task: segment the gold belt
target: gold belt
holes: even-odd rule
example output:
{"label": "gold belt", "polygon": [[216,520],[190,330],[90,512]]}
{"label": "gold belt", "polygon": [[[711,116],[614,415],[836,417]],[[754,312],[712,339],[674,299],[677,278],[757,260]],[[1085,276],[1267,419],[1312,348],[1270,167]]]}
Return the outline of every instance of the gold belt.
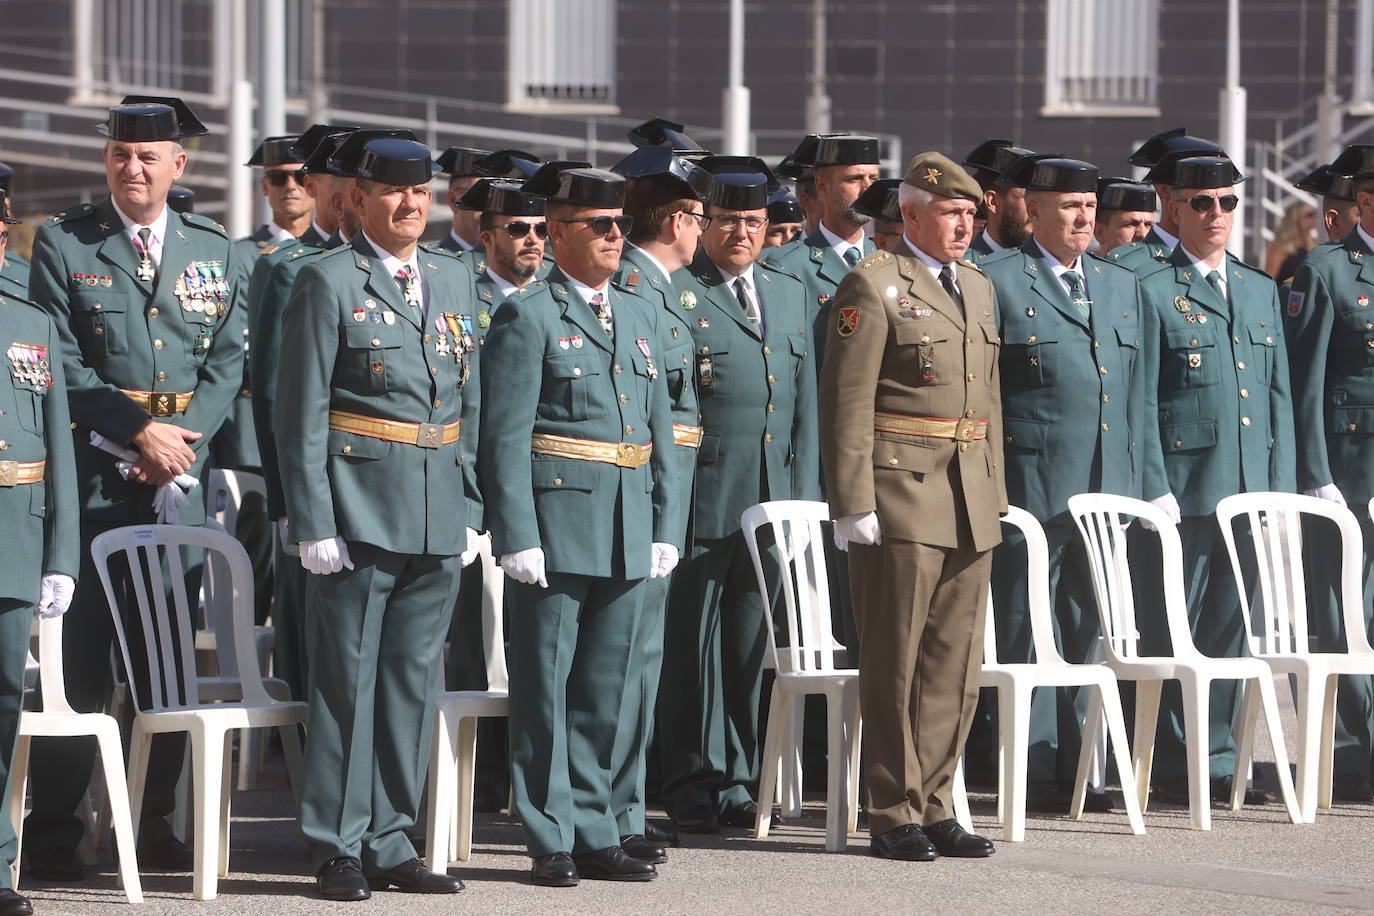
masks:
{"label": "gold belt", "polygon": [[975,441],[985,439],[988,421],[963,418],[957,419],[928,418],[875,410],[874,417],[874,431],[903,435],[950,439],[961,441]]}
{"label": "gold belt", "polygon": [[653,447],[652,443],[639,444],[595,441],[545,434],[533,434],[531,442],[532,452],[560,457],[606,463],[627,468],[638,468],[649,462]]}
{"label": "gold belt", "polygon": [[699,448],[703,438],[703,427],[673,423],[674,442],[678,445],[693,448]]}
{"label": "gold belt", "polygon": [[387,441],[427,448],[436,448],[459,441],[461,420],[446,425],[423,423],[414,423],[369,417],[339,410],[330,410],[328,416],[329,428],[335,430]]}
{"label": "gold belt", "polygon": [[166,392],[120,389],[123,394],[145,409],[154,417],[166,417],[185,411],[194,396],[194,392]]}
{"label": "gold belt", "polygon": [[0,461],[0,487],[6,488],[40,482],[44,479],[46,464],[46,459],[32,462],[6,461]]}

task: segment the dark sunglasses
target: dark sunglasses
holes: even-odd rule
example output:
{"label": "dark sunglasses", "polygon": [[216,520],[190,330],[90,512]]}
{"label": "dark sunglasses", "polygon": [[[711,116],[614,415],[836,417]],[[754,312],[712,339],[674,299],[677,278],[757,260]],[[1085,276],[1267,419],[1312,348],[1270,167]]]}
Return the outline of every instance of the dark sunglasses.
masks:
{"label": "dark sunglasses", "polygon": [[594,235],[603,236],[609,232],[613,224],[618,228],[622,235],[628,235],[633,225],[633,217],[626,215],[615,217],[603,216],[583,218],[560,219],[556,221],[567,224],[576,223],[587,223]]}
{"label": "dark sunglasses", "polygon": [[525,238],[532,229],[538,239],[547,239],[548,232],[547,223],[539,223],[535,224],[525,221],[512,221],[504,224],[497,224],[492,226],[492,230],[504,228],[512,240]]}
{"label": "dark sunglasses", "polygon": [[1197,213],[1205,213],[1211,210],[1214,203],[1219,204],[1223,212],[1231,212],[1235,210],[1239,202],[1238,196],[1231,194],[1220,196],[1215,196],[1204,194],[1198,194],[1188,199],[1190,205]]}
{"label": "dark sunglasses", "polygon": [[304,187],[306,174],[304,169],[298,170],[279,170],[266,172],[265,177],[269,184],[278,188],[285,187],[289,182],[294,180],[300,186]]}

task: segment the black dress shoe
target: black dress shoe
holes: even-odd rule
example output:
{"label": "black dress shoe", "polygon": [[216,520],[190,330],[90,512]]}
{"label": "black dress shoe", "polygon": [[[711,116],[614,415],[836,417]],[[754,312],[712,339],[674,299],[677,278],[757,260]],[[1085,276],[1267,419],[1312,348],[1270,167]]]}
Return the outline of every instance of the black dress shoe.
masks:
{"label": "black dress shoe", "polygon": [[0,889],[0,916],[31,916],[33,909],[31,902],[25,897],[12,890],[13,889]]}
{"label": "black dress shoe", "polygon": [[937,849],[930,841],[921,827],[915,824],[904,824],[871,838],[871,849],[874,855],[885,858],[906,861],[932,861],[938,857]]}
{"label": "black dress shoe", "polygon": [[689,833],[708,834],[717,833],[720,828],[720,823],[714,811],[708,806],[703,805],[691,807],[672,817],[678,831]]}
{"label": "black dress shoe", "polygon": [[28,874],[32,881],[43,883],[53,882],[68,883],[80,882],[84,880],[84,866],[75,851],[59,847],[50,847],[28,853]]}
{"label": "black dress shoe", "polygon": [[1026,786],[1026,808],[1027,812],[1058,814],[1067,814],[1070,808],[1071,794],[1058,785],[1054,780],[1030,780]]}
{"label": "black dress shoe", "polygon": [[645,820],[644,837],[664,847],[674,847],[679,845],[680,841],[677,831],[670,826],[663,825],[656,822]]}
{"label": "black dress shoe", "polygon": [[1343,774],[1334,777],[1332,785],[1332,799],[1336,801],[1362,803],[1369,803],[1374,800],[1374,788],[1369,777],[1356,774]]}
{"label": "black dress shoe", "polygon": [[358,859],[346,856],[332,859],[325,863],[317,873],[317,884],[320,895],[323,899],[335,901],[359,901],[369,899],[371,895],[368,882],[361,870],[361,864]]}
{"label": "black dress shoe", "polygon": [[[727,808],[717,816],[721,825],[734,828],[751,830],[755,828],[758,811],[758,804],[751,800]],[[782,826],[787,823],[779,814],[775,813],[772,818],[772,826]]]}
{"label": "black dress shoe", "polygon": [[579,872],[570,855],[564,852],[556,852],[533,859],[531,876],[533,883],[540,886],[557,887],[570,887],[579,884]]}
{"label": "black dress shoe", "polygon": [[465,887],[460,879],[444,873],[433,872],[421,862],[420,858],[413,858],[392,868],[368,877],[367,882],[371,890],[385,890],[392,886],[403,892],[413,893],[444,894],[457,893]]}
{"label": "black dress shoe", "polygon": [[668,860],[665,847],[649,839],[644,835],[628,835],[620,838],[622,848],[630,857],[653,864],[665,864]]}
{"label": "black dress shoe", "polygon": [[624,881],[649,881],[657,877],[657,871],[654,864],[630,857],[619,845],[586,853],[574,854],[573,861],[580,877],[590,879]]}
{"label": "black dress shoe", "polygon": [[985,837],[968,832],[953,817],[924,827],[926,835],[935,848],[942,856],[955,857],[989,857],[995,851],[992,842]]}
{"label": "black dress shoe", "polygon": [[169,833],[153,838],[141,838],[137,847],[137,858],[140,868],[153,871],[178,872],[191,872],[194,868],[194,858],[192,849]]}
{"label": "black dress shoe", "polygon": [[[1223,776],[1211,781],[1211,790],[1212,800],[1229,806],[1233,785],[1233,776]],[[1244,805],[1265,805],[1270,803],[1269,795],[1260,790],[1247,787],[1244,793]]]}

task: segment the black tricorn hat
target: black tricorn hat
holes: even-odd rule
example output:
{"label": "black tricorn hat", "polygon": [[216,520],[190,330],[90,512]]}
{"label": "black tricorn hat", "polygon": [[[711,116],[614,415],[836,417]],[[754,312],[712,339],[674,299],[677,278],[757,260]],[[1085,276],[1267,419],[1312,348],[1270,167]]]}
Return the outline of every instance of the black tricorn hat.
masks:
{"label": "black tricorn hat", "polygon": [[485,157],[491,155],[491,151],[472,148],[458,147],[448,147],[435,159],[441,172],[452,178],[472,176],[479,176],[488,177],[489,173],[478,168],[477,163]]}
{"label": "black tricorn hat", "polygon": [[1144,178],[1147,183],[1189,188],[1213,188],[1230,186],[1245,180],[1232,161],[1225,154],[1191,153],[1181,150],[1164,156]]}
{"label": "black tricorn hat", "polygon": [[290,135],[264,138],[245,165],[252,167],[264,167],[295,163],[303,163],[306,157],[298,155],[293,151],[299,136]]}
{"label": "black tricorn hat", "polygon": [[709,173],[667,146],[644,146],[633,151],[609,169],[629,179],[652,179],[670,182],[676,182],[682,186],[684,195],[702,199],[707,192],[710,182]]}
{"label": "black tricorn hat", "polygon": [[1179,127],[1156,134],[1142,144],[1127,160],[1130,164],[1141,167],[1154,168],[1167,154],[1180,152],[1191,155],[1225,155],[1223,148],[1208,140],[1188,135],[1185,127]]}
{"label": "black tricorn hat", "polygon": [[488,154],[475,161],[472,166],[478,171],[472,172],[484,177],[505,178],[524,180],[532,176],[539,168],[541,160],[537,155],[518,149],[502,149]]}
{"label": "black tricorn hat", "polygon": [[8,192],[0,187],[0,222],[12,225],[21,223],[21,220],[12,217],[8,199]]}
{"label": "black tricorn hat", "polygon": [[961,164],[978,183],[985,188],[993,183],[1010,165],[1023,156],[1034,155],[1032,150],[1016,146],[1012,140],[995,138],[986,140],[972,150]]}
{"label": "black tricorn hat", "polygon": [[652,118],[626,132],[627,138],[637,147],[666,147],[678,153],[703,155],[707,152],[703,147],[684,133],[685,129],[684,125],[664,118]]}
{"label": "black tricorn hat", "polygon": [[1079,192],[1095,193],[1097,188],[1098,168],[1085,161],[1067,158],[1023,156],[1010,166],[1002,176],[1002,180],[1030,191]]}
{"label": "black tricorn hat", "polygon": [[1153,189],[1130,179],[1115,177],[1104,177],[1097,181],[1097,210],[1102,211],[1110,210],[1127,211],[1144,211],[1153,212],[1157,207],[1157,195]]}
{"label": "black tricorn hat", "polygon": [[13,168],[3,163],[0,163],[0,189],[9,193],[13,191],[13,187],[15,172]]}
{"label": "black tricorn hat", "polygon": [[624,177],[611,171],[592,167],[588,164],[578,163],[558,169],[550,169],[547,162],[522,188],[525,192],[545,197],[549,201],[559,202],[581,207],[611,209],[623,207],[625,183]]}
{"label": "black tricorn hat", "polygon": [[1001,172],[990,180],[987,186],[1002,189],[1021,187],[1026,187],[1021,182],[1030,174],[1029,163],[1047,159],[1063,158],[1055,153],[1033,153],[1018,156],[1003,168]]}
{"label": "black tricorn hat", "polygon": [[559,187],[558,174],[567,169],[592,168],[592,164],[586,161],[578,160],[551,160],[541,164],[534,174],[522,186],[526,192],[534,194],[547,198],[553,195]]}
{"label": "black tricorn hat", "polygon": [[109,109],[106,122],[95,126],[96,131],[114,140],[124,142],[151,142],[176,140],[209,134],[208,130],[181,99],[173,97],[127,95],[120,104]]}
{"label": "black tricorn hat", "polygon": [[[414,133],[407,129],[358,129],[345,134],[332,136],[325,139],[335,144],[331,152],[326,153],[327,163],[323,170],[329,174],[347,177],[367,177],[358,175],[357,167],[363,150],[366,144],[373,140],[382,139],[395,139],[413,141],[417,139]],[[310,169],[319,159],[318,152],[307,161],[306,169]]]}
{"label": "black tricorn hat", "polygon": [[1333,173],[1329,165],[1320,165],[1301,180],[1295,183],[1295,188],[1330,199],[1353,202],[1356,196],[1352,179]]}
{"label": "black tricorn hat", "polygon": [[185,213],[194,212],[194,192],[189,188],[178,186],[173,186],[168,189],[167,204],[174,212]]}
{"label": "black tricorn hat", "polygon": [[859,195],[852,206],[857,212],[878,219],[901,220],[899,201],[899,189],[902,179],[880,179],[872,184]]}
{"label": "black tricorn hat", "polygon": [[439,170],[428,147],[414,140],[397,138],[376,138],[365,141],[354,162],[354,171],[357,178],[375,181],[384,185],[397,186],[426,185]]}
{"label": "black tricorn hat", "polygon": [[779,189],[780,185],[775,175],[759,157],[718,155],[705,157],[697,163],[712,176],[703,203],[728,210],[751,210],[766,209],[771,192]]}
{"label": "black tricorn hat", "polygon": [[775,170],[775,174],[782,177],[794,179],[803,177],[812,166],[816,158],[816,151],[822,140],[851,136],[848,131],[822,134],[808,134],[799,143],[795,149],[780,160]]}
{"label": "black tricorn hat", "polygon": [[769,195],[767,207],[767,215],[770,222],[775,224],[782,223],[799,223],[804,222],[804,214],[796,197],[788,189],[782,188]]}
{"label": "black tricorn hat", "polygon": [[479,180],[463,194],[458,203],[462,209],[514,216],[544,216],[546,200],[541,196],[522,191],[522,183],[503,178],[484,178]]}
{"label": "black tricorn hat", "polygon": [[876,164],[881,161],[880,142],[877,137],[864,136],[819,137],[811,166],[820,167],[835,165]]}
{"label": "black tricorn hat", "polygon": [[292,154],[299,157],[300,161],[307,162],[323,139],[331,135],[344,134],[361,129],[358,125],[335,125],[318,123],[312,125],[303,132],[292,146]]}
{"label": "black tricorn hat", "polygon": [[1355,179],[1360,179],[1374,176],[1374,145],[1356,144],[1346,147],[1330,165],[1330,169],[1334,174]]}

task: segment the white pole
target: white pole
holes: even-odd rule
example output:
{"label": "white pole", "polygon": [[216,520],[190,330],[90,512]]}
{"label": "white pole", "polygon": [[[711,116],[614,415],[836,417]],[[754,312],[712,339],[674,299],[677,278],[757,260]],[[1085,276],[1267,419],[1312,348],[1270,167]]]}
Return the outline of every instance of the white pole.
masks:
{"label": "white pole", "polygon": [[[286,86],[285,6],[283,0],[260,0],[259,15],[260,46],[259,51],[259,79],[257,89],[257,132],[259,141],[267,137],[285,134],[286,125],[284,105]],[[265,198],[260,198],[259,210],[261,223],[271,221],[270,208]]]}
{"label": "white pole", "polygon": [[[1247,100],[1246,91],[1240,84],[1240,23],[1239,0],[1228,0],[1226,76],[1226,84],[1220,94],[1220,141],[1240,172],[1245,173]],[[1227,246],[1229,251],[1238,257],[1243,257],[1246,228],[1246,212],[1244,206],[1235,212],[1234,227]],[[1259,206],[1260,201],[1254,200],[1251,205]]]}
{"label": "white pole", "polygon": [[826,0],[812,0],[812,57],[810,78],[811,93],[807,101],[806,121],[810,133],[828,133],[831,129],[831,101],[826,91],[826,47],[827,41]]}
{"label": "white pole", "polygon": [[252,152],[253,87],[246,77],[247,25],[245,0],[229,0],[231,20],[229,47],[230,61],[229,105],[227,115],[228,136],[226,140],[226,151],[230,164],[226,197],[226,226],[231,237],[243,236],[251,231],[252,207],[252,175],[239,165],[250,157]]}
{"label": "white pole", "polygon": [[328,98],[324,87],[325,73],[325,23],[323,0],[311,0],[311,82],[309,100],[309,119],[311,123],[328,123]]}
{"label": "white pole", "polygon": [[728,83],[724,91],[722,104],[723,120],[722,153],[730,155],[750,155],[750,92],[744,85],[744,15],[743,0],[730,0],[729,31]]}
{"label": "white pole", "polygon": [[73,76],[75,83],[70,103],[80,105],[90,104],[94,91],[94,61],[95,53],[93,20],[94,16],[93,0],[75,0],[72,7],[73,17]]}
{"label": "white pole", "polygon": [[1359,0],[1356,17],[1354,67],[1352,97],[1352,101],[1361,107],[1364,114],[1374,113],[1374,0]]}

